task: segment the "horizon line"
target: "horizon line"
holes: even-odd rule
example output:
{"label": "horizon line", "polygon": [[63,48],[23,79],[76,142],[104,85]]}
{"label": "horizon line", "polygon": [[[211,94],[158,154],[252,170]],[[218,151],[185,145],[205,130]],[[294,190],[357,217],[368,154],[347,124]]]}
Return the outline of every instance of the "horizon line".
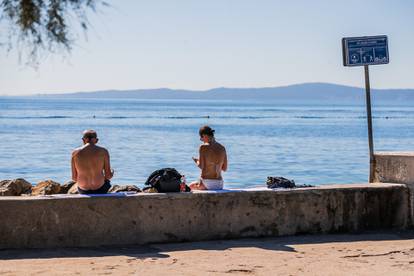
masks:
{"label": "horizon line", "polygon": [[[0,94],[0,97],[17,97],[40,96],[59,95],[82,94],[92,93],[107,92],[128,92],[148,90],[166,90],[188,92],[200,93],[204,93],[220,89],[237,89],[241,90],[256,89],[263,89],[282,88],[295,86],[306,85],[315,85],[315,84],[340,86],[344,87],[360,89],[365,89],[365,87],[361,87],[350,85],[334,83],[324,82],[304,82],[302,83],[296,83],[284,85],[276,86],[270,86],[252,87],[254,86],[246,87],[230,87],[220,86],[212,88],[206,89],[199,89],[171,88],[166,87],[150,88],[119,89],[115,89],[109,88],[110,89],[92,90],[76,91],[54,92],[41,92],[30,94],[20,94],[16,95],[6,94]],[[414,88],[373,88],[371,85],[371,90],[414,90]]]}

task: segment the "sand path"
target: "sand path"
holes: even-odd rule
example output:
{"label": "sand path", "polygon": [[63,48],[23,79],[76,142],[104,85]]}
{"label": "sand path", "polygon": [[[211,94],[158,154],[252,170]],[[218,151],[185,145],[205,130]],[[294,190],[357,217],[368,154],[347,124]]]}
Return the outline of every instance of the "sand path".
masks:
{"label": "sand path", "polygon": [[312,235],[288,237],[185,243],[167,244],[158,244],[146,246],[93,248],[83,249],[25,250],[0,250],[0,275],[162,275],[414,275],[414,231],[395,233],[389,232],[358,235]]}

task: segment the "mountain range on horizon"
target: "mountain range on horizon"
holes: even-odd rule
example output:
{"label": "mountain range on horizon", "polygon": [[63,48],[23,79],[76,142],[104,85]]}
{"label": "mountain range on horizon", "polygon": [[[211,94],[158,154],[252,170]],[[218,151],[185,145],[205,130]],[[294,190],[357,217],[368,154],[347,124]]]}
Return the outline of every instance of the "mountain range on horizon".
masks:
{"label": "mountain range on horizon", "polygon": [[[267,101],[294,102],[315,102],[322,103],[327,102],[352,103],[365,101],[365,88],[356,87],[326,83],[306,83],[275,87],[253,88],[216,88],[203,91],[195,91],[191,90],[163,88],[155,89],[117,90],[108,90],[89,92],[81,92],[58,94],[38,94],[36,97],[75,98],[140,99],[150,99],[201,100],[244,100]],[[406,103],[414,103],[414,89],[372,89],[371,92],[373,102]]]}

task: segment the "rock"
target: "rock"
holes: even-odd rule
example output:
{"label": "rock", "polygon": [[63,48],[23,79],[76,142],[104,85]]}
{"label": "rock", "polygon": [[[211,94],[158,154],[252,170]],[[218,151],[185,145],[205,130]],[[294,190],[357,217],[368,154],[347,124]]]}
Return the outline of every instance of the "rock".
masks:
{"label": "rock", "polygon": [[113,185],[108,192],[110,193],[125,192],[133,192],[138,193],[142,191],[137,187],[134,185]]}
{"label": "rock", "polygon": [[66,183],[61,186],[60,191],[59,193],[62,194],[67,194],[68,192],[76,182],[71,180],[72,181],[67,181]]}
{"label": "rock", "polygon": [[155,187],[147,186],[149,187],[145,187],[143,190],[144,193],[158,193],[158,191]]}
{"label": "rock", "polygon": [[77,190],[78,186],[76,182],[75,182],[68,191],[67,194],[79,194],[78,189]]}
{"label": "rock", "polygon": [[19,179],[10,180],[6,180],[0,181],[0,196],[20,196],[21,194],[30,193],[32,186],[29,182],[24,179],[19,178]]}
{"label": "rock", "polygon": [[40,195],[46,195],[57,194],[60,192],[61,186],[60,184],[51,180],[45,180],[47,181],[42,181],[38,183],[35,187],[32,188],[32,194],[33,196]]}

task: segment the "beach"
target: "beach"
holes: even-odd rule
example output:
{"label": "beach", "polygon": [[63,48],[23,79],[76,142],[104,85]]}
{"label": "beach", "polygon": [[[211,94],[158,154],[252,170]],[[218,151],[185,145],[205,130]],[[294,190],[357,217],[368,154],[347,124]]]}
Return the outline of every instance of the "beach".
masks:
{"label": "beach", "polygon": [[388,231],[360,234],[308,235],[272,238],[211,241],[186,243],[156,244],[141,246],[50,249],[0,250],[0,275],[168,275],[330,275],[414,275],[414,231],[396,232]]}

